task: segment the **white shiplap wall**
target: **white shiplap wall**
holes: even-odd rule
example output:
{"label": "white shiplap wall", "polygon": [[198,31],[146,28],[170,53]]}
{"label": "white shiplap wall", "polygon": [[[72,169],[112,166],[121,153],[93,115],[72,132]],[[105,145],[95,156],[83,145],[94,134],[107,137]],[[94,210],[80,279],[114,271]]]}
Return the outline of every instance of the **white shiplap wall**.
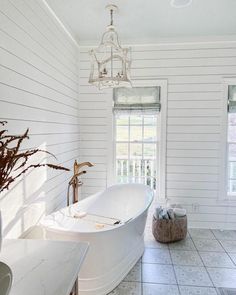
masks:
{"label": "white shiplap wall", "polygon": [[[172,203],[180,203],[188,209],[190,225],[194,227],[231,228],[236,228],[236,203],[231,204],[219,202],[220,153],[222,105],[222,91],[221,83],[222,77],[236,76],[236,42],[220,42],[216,43],[190,43],[141,46],[132,46],[133,55],[132,74],[133,79],[168,79],[167,141],[167,154],[166,194]],[[82,134],[80,143],[81,155],[87,160],[93,161],[96,165],[94,169],[85,176],[83,191],[84,197],[106,186],[109,175],[108,158],[110,154],[111,138],[111,93],[107,91],[99,92],[92,86],[88,85],[89,63],[88,47],[81,47],[80,54],[80,106],[79,115]]]}
{"label": "white shiplap wall", "polygon": [[[79,155],[78,144],[79,137],[78,112],[78,48],[68,36],[41,0],[1,0],[0,9],[0,120],[8,121],[7,129],[13,134],[21,133],[30,128],[30,139],[24,143],[23,148],[39,148],[47,150],[57,155],[57,161],[47,155],[41,154],[34,158],[35,162],[45,160],[72,168],[74,159]],[[45,213],[49,213],[62,205],[66,202],[66,192],[68,179],[71,173],[40,168],[29,173],[11,186],[11,190],[0,195],[0,207],[3,217],[4,235],[8,237],[17,237],[30,226],[36,223]]]}

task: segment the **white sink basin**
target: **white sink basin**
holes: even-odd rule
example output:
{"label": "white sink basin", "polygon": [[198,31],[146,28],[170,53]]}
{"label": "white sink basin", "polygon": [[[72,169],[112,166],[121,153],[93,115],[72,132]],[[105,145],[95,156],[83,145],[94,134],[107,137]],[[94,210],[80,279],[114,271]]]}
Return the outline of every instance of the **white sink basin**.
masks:
{"label": "white sink basin", "polygon": [[12,273],[11,269],[5,264],[6,263],[0,262],[0,295],[8,295],[10,291],[12,283]]}

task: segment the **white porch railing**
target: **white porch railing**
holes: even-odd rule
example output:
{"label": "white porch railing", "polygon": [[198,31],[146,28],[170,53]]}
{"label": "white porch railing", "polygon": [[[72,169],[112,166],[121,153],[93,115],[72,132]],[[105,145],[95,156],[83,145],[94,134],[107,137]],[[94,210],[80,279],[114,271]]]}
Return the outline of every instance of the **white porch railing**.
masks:
{"label": "white porch railing", "polygon": [[117,178],[119,183],[142,183],[150,186],[151,188],[156,190],[157,186],[156,173],[156,161],[153,159],[117,159],[116,162],[116,172]]}

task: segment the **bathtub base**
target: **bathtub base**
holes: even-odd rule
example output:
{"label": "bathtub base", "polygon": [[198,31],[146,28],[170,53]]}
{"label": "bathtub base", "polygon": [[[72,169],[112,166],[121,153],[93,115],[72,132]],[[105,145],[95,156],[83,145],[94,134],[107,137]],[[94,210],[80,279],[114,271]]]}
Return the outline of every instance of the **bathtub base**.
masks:
{"label": "bathtub base", "polygon": [[88,279],[90,278],[82,279],[79,278],[79,295],[106,295],[119,285],[119,284],[126,276],[142,256],[144,251],[144,242],[143,238],[134,250],[133,248],[128,255],[117,265],[110,269],[109,273],[104,274],[99,277]]}

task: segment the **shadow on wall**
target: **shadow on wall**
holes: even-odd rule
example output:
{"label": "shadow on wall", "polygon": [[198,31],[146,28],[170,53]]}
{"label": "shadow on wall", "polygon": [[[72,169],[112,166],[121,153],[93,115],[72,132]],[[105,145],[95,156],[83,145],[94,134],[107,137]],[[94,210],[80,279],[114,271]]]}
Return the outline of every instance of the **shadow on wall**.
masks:
{"label": "shadow on wall", "polygon": [[[68,174],[64,171],[57,171],[44,167],[31,170],[24,175],[15,183],[11,185],[9,190],[1,194],[0,201],[0,208],[2,212],[3,226],[3,236],[7,238],[17,238],[20,234],[31,226],[38,223],[43,216],[49,214],[54,210],[62,203],[66,204],[66,195],[67,183],[70,177],[70,173]],[[53,157],[49,156],[45,157],[45,153],[37,153],[29,160],[29,164],[41,162],[41,163],[52,162]],[[38,147],[40,149],[47,150],[47,145],[45,143]],[[57,162],[62,162],[63,160],[58,157]]]}

